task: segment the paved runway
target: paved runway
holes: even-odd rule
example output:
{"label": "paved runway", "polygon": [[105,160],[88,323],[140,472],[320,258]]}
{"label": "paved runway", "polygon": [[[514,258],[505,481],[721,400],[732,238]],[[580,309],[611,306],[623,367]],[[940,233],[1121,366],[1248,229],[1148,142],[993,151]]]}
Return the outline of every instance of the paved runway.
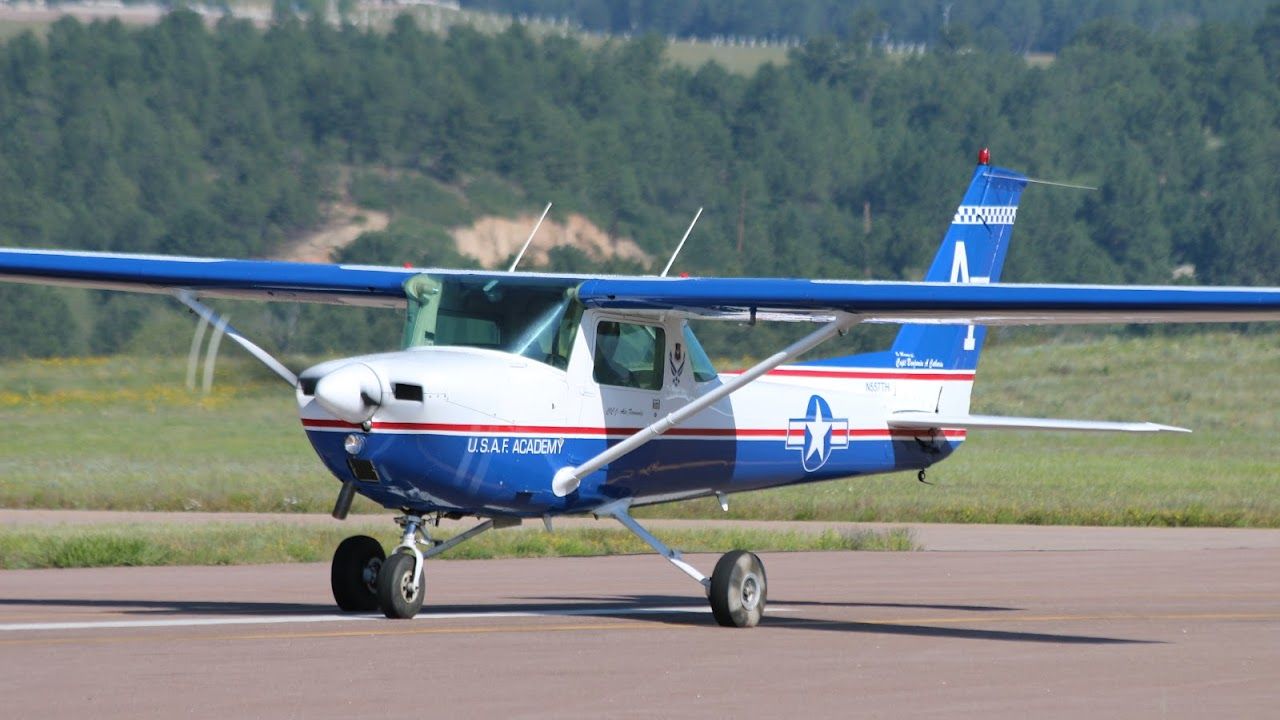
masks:
{"label": "paved runway", "polygon": [[[805,553],[764,555],[770,582],[769,615],[760,627],[747,631],[716,628],[696,585],[655,556],[499,561],[433,561],[428,570],[428,608],[413,622],[336,615],[327,594],[328,565],[20,571],[0,572],[0,697],[3,717],[341,717],[419,715],[430,717],[829,717],[1275,717],[1280,704],[1280,551],[1272,531],[1150,531],[1166,545],[1128,540],[1106,550],[1083,529],[1009,529],[1005,535],[989,527],[970,530],[1000,551],[955,550],[911,553]],[[1023,545],[1096,549],[1017,551]],[[690,556],[709,571],[714,556]]]}

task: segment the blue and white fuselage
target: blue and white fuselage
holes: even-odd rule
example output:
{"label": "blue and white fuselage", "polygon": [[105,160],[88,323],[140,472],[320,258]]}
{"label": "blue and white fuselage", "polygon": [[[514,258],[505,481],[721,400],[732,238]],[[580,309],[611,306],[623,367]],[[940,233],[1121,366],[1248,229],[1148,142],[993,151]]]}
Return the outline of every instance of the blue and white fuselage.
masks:
{"label": "blue and white fuselage", "polygon": [[[584,461],[724,382],[721,375],[698,381],[688,360],[676,375],[669,371],[674,348],[663,348],[668,371],[658,391],[605,385],[593,381],[592,330],[601,317],[588,311],[565,370],[509,353],[466,347],[428,347],[346,360],[319,366],[302,374],[305,381],[353,361],[369,367],[383,383],[382,402],[364,424],[334,417],[301,382],[298,397],[302,422],[316,451],[339,480],[359,480],[358,491],[386,506],[429,511],[532,516],[586,511],[622,497],[643,504],[858,475],[924,468],[950,454],[964,438],[964,431],[890,428],[888,415],[930,396],[935,404],[943,389],[967,396],[973,371],[904,370],[791,366],[778,369],[583,480],[577,492],[557,498],[548,482],[558,470]],[[682,338],[684,320],[674,318],[661,325],[666,337]],[[396,385],[423,388],[418,392],[395,394]]]}

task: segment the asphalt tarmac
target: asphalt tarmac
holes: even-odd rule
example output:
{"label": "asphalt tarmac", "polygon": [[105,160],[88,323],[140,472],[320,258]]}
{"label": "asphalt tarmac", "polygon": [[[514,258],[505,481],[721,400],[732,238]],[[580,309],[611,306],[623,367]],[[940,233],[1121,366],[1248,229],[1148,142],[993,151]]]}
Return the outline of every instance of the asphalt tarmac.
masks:
{"label": "asphalt tarmac", "polygon": [[[328,564],[236,567],[129,568],[0,572],[0,718],[263,717],[908,717],[1269,718],[1280,714],[1280,531],[1171,530],[927,526],[918,535],[951,539],[932,550],[912,553],[787,553],[763,555],[769,578],[769,611],[760,628],[736,631],[715,626],[697,585],[656,556],[485,561],[431,561],[428,570],[428,605],[417,619],[405,621],[336,614],[328,592]],[[696,554],[688,558],[708,572],[716,557]]]}

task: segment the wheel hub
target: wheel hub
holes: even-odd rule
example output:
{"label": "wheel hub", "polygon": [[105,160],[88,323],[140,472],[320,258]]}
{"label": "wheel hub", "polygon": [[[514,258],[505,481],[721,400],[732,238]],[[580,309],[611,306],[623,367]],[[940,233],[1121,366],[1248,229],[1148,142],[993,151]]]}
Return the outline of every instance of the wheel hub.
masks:
{"label": "wheel hub", "polygon": [[419,589],[414,587],[414,579],[411,572],[403,574],[400,583],[400,592],[405,601],[411,603],[416,600]]}
{"label": "wheel hub", "polygon": [[362,571],[362,581],[368,589],[371,594],[376,594],[377,578],[383,562],[381,559],[375,557],[369,559]]}
{"label": "wheel hub", "polygon": [[742,584],[741,599],[743,609],[750,611],[755,609],[759,602],[760,597],[759,586],[759,579],[753,572],[745,577]]}

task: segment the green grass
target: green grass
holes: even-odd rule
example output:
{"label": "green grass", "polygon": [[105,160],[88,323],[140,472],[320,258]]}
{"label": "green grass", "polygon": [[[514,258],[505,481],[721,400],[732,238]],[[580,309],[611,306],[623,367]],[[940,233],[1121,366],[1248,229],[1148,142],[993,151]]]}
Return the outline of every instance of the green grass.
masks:
{"label": "green grass", "polygon": [[[0,506],[9,507],[157,510],[323,512],[331,508],[336,483],[314,456],[300,425],[291,392],[262,375],[252,363],[228,357],[219,362],[214,394],[206,398],[184,389],[185,359],[118,358],[34,361],[0,365],[0,417],[10,431],[0,444]],[[377,506],[361,500],[356,510],[373,511]]]}
{"label": "green grass", "polygon": [[1141,435],[974,431],[958,453],[930,470],[931,487],[915,482],[914,474],[896,474],[779,489],[733,497],[727,516],[710,500],[652,509],[652,516],[815,520],[1120,525],[1280,527],[1280,416],[1274,378],[1280,377],[1280,336],[1216,334],[997,345],[985,353],[974,392],[974,413],[1121,420],[1148,420],[1192,428],[1193,434]]}
{"label": "green grass", "polygon": [[29,31],[39,37],[43,37],[52,23],[44,20],[5,20],[0,22],[0,42],[5,42]]}
{"label": "green grass", "polygon": [[789,60],[787,48],[779,46],[769,47],[727,46],[723,45],[717,46],[705,41],[678,41],[668,43],[666,53],[667,61],[692,69],[697,69],[709,62],[716,62],[730,72],[751,77],[763,64],[785,65]]}
{"label": "green grass", "polygon": [[[119,525],[67,528],[48,527],[0,529],[0,569],[178,565],[220,565],[326,561],[342,538],[353,533],[351,527],[301,527],[283,524],[227,524],[199,525]],[[658,533],[668,542],[689,552],[717,551],[738,546],[760,551],[845,550],[917,550],[909,530],[810,533],[751,530],[699,530],[667,530]],[[570,529],[550,533],[540,530],[513,530],[487,533],[441,555],[441,559],[477,559],[606,555],[650,552],[647,546],[623,529]],[[384,541],[387,550],[395,545]]]}
{"label": "green grass", "polygon": [[[1195,434],[1158,436],[975,431],[957,454],[929,471],[933,487],[918,484],[910,473],[845,480],[733,496],[727,516],[710,499],[645,509],[647,516],[908,522],[925,521],[1133,525],[1196,525],[1280,527],[1280,424],[1274,380],[1280,376],[1280,336],[1217,333],[1174,337],[997,344],[986,353],[975,389],[975,412],[1102,419],[1142,419],[1188,426]],[[250,361],[241,361],[228,350],[212,397],[189,394],[183,387],[184,360],[128,358],[12,362],[0,366],[0,506],[14,508],[318,512],[329,511],[338,485],[315,458],[298,422],[292,395]],[[356,513],[378,509],[360,500]]]}
{"label": "green grass", "polygon": [[[668,43],[666,57],[673,64],[696,69],[713,60],[730,72],[749,76],[766,63],[784,66],[789,60],[788,49],[781,46],[763,47],[718,45],[702,40],[678,40]],[[395,17],[404,13],[413,16],[421,29],[445,31],[455,25],[465,25],[485,33],[501,33],[510,25],[511,18],[507,15],[431,7],[397,7],[389,10],[372,9],[368,15],[371,27],[384,32],[390,28]],[[0,19],[0,43],[29,30],[43,39],[55,19]],[[535,38],[566,33],[562,27],[541,22],[528,22],[524,28]],[[612,38],[604,34],[569,31],[570,35],[592,49]],[[270,10],[270,3],[246,2],[231,2],[239,10]],[[149,24],[150,20],[128,16],[125,21],[134,24]],[[81,22],[87,23],[107,16],[82,17]],[[362,23],[365,13],[357,13],[353,20]]]}

